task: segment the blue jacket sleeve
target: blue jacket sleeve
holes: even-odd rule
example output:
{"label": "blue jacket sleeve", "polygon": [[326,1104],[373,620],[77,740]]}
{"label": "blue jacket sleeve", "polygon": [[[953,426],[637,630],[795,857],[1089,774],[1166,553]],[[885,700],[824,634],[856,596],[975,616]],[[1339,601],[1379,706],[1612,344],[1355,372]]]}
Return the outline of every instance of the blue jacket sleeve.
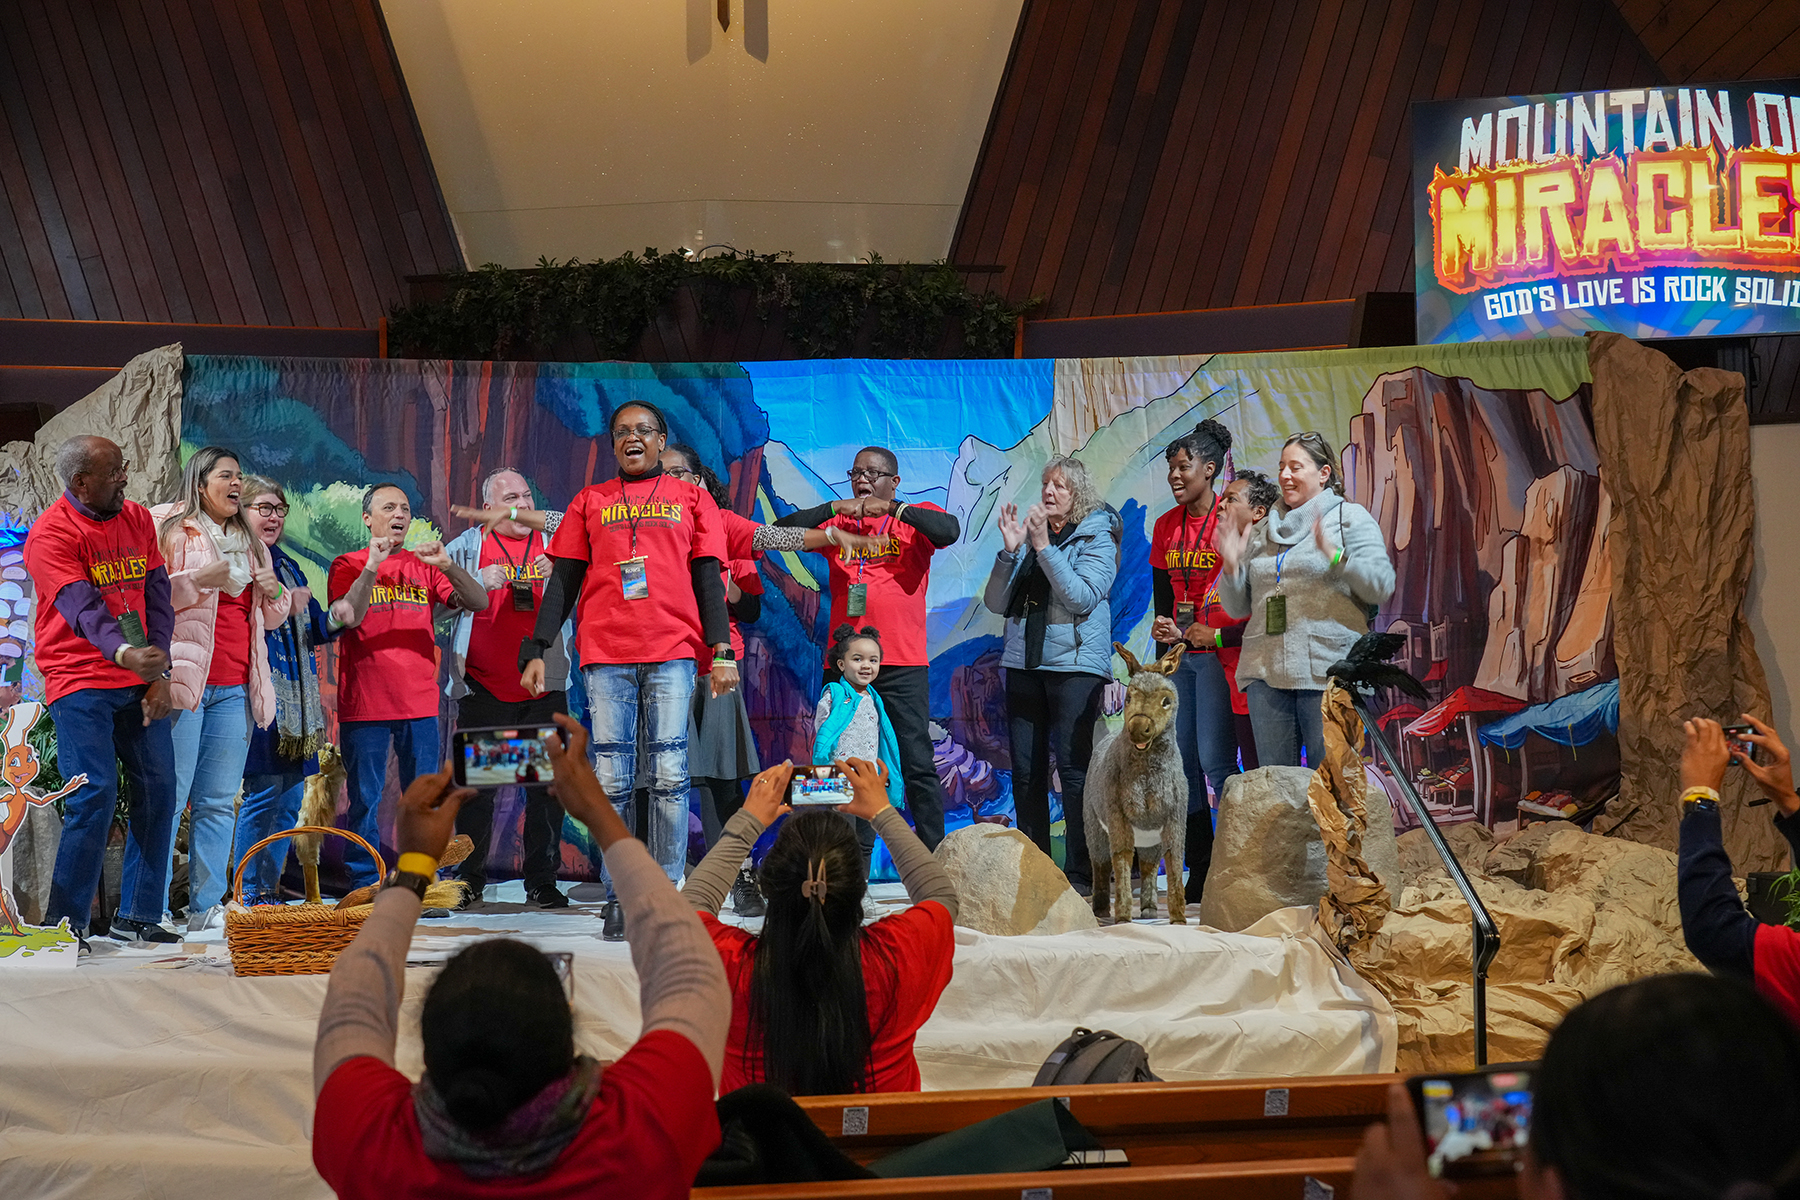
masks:
{"label": "blue jacket sleeve", "polygon": [[1678,899],[1684,937],[1690,951],[1710,970],[1747,979],[1753,977],[1757,924],[1744,907],[1732,878],[1731,863],[1723,845],[1719,813],[1701,810],[1688,815],[1681,821],[1678,866]]}
{"label": "blue jacket sleeve", "polygon": [[1117,568],[1116,554],[1110,538],[1102,534],[1075,539],[1063,546],[1048,546],[1036,556],[1053,592],[1062,605],[1077,616],[1085,616],[1108,598]]}

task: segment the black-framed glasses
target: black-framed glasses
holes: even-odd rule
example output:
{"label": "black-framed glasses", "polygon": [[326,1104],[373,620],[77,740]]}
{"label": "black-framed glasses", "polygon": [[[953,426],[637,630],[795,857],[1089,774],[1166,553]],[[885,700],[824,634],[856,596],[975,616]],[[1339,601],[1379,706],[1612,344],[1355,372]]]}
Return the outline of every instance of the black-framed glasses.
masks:
{"label": "black-framed glasses", "polygon": [[850,470],[847,478],[852,482],[872,482],[883,477],[897,477],[895,473],[870,469],[859,468]]}
{"label": "black-framed glasses", "polygon": [[290,511],[290,506],[286,503],[274,503],[264,502],[248,506],[250,510],[258,513],[265,518],[276,516],[285,517]]}
{"label": "black-framed glasses", "polygon": [[625,427],[615,427],[611,432],[611,437],[614,442],[620,442],[633,435],[641,439],[646,440],[661,433],[656,427],[645,424],[640,424],[635,426]]}
{"label": "black-framed glasses", "polygon": [[685,467],[671,467],[665,469],[665,473],[673,476],[687,478],[693,480],[699,480],[701,476],[698,471],[691,470]]}

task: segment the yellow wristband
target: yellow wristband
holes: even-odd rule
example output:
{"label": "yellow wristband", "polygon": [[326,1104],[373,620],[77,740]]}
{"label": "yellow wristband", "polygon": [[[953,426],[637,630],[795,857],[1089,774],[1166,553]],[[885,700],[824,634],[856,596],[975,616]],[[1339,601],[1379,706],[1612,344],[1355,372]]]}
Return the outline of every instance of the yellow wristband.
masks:
{"label": "yellow wristband", "polygon": [[437,859],[422,852],[409,852],[400,855],[395,868],[401,873],[421,875],[428,877],[435,876],[438,866]]}
{"label": "yellow wristband", "polygon": [[1718,803],[1721,799],[1720,792],[1710,787],[1702,785],[1697,785],[1685,788],[1679,800],[1683,803],[1695,798],[1703,798]]}

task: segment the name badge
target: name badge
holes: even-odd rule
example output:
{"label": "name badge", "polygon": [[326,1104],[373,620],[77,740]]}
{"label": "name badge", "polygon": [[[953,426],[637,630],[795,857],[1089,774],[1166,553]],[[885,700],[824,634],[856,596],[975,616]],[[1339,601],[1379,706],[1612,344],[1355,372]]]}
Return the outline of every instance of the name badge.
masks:
{"label": "name badge", "polygon": [[618,562],[621,578],[622,597],[627,600],[640,600],[649,598],[649,591],[646,568],[647,558],[640,556]]}
{"label": "name badge", "polygon": [[530,612],[536,609],[536,599],[533,584],[527,580],[512,580],[510,584],[511,605],[514,612]]}
{"label": "name badge", "polygon": [[1184,632],[1195,623],[1196,615],[1196,604],[1191,601],[1180,601],[1175,604],[1175,622]]}
{"label": "name badge", "polygon": [[858,617],[865,615],[866,609],[867,585],[863,583],[855,583],[848,586],[847,601],[847,616]]}
{"label": "name badge", "polygon": [[1265,614],[1265,634],[1272,636],[1284,634],[1287,625],[1285,604],[1287,598],[1283,595],[1271,595],[1266,599]]}

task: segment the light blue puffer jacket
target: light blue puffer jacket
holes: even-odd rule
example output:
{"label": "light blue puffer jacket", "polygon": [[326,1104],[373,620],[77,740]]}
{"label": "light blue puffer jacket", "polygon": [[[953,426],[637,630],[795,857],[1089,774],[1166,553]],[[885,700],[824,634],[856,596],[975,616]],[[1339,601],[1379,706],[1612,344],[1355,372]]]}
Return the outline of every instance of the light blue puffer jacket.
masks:
{"label": "light blue puffer jacket", "polygon": [[[1109,593],[1117,572],[1119,551],[1111,533],[1112,515],[1104,507],[1086,516],[1063,544],[1050,546],[1037,555],[1050,584],[1050,601],[1040,670],[1087,673],[1110,678],[1112,657]],[[984,591],[983,603],[991,611],[1004,617],[1011,588],[1032,553],[1028,541],[1015,553],[999,552]],[[1025,620],[1009,619],[1006,624],[1002,667],[1022,670],[1025,665]]]}

